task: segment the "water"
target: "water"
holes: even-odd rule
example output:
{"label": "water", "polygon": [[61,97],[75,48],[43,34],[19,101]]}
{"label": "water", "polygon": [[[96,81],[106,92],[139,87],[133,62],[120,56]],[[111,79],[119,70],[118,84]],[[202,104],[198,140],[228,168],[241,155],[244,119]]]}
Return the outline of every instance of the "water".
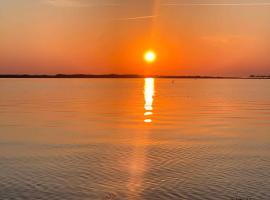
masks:
{"label": "water", "polygon": [[52,200],[105,199],[159,200],[163,199],[212,200],[229,200],[236,198],[258,200],[270,200],[270,80],[207,80],[135,79],[0,79],[0,200],[48,199]]}

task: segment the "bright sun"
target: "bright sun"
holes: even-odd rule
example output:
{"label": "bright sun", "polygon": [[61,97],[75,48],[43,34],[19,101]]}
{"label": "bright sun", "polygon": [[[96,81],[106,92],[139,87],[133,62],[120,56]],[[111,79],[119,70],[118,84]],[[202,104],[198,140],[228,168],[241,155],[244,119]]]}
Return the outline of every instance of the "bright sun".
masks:
{"label": "bright sun", "polygon": [[150,50],[148,51],[144,54],[144,57],[145,61],[149,63],[153,63],[156,59],[156,55],[154,51]]}

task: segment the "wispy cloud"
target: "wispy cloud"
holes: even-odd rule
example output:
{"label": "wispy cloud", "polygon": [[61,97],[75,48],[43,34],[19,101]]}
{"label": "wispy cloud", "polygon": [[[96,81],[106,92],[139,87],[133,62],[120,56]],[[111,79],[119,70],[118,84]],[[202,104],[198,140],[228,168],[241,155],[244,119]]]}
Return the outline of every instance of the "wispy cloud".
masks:
{"label": "wispy cloud", "polygon": [[270,2],[268,3],[172,3],[162,4],[162,6],[179,6],[183,7],[194,6],[236,6],[251,7],[262,6],[266,6],[266,7],[270,6]]}
{"label": "wispy cloud", "polygon": [[[45,4],[57,7],[91,7],[106,6],[110,7],[110,6],[114,7],[115,6],[121,6],[121,4],[111,3],[102,3],[99,1],[95,1],[75,0],[40,0]],[[205,6],[231,6],[254,7],[258,6],[263,7],[263,6],[268,7],[270,7],[270,2],[252,3],[179,3],[175,2],[177,3],[164,3],[160,6],[175,7],[179,6],[177,7]],[[145,19],[154,17],[152,16],[142,16],[137,18],[138,17],[130,18],[131,19]]]}
{"label": "wispy cloud", "polygon": [[[47,5],[55,7],[62,7],[79,8],[98,7],[117,7],[121,6],[121,4],[117,4],[106,2],[101,2],[101,0],[94,0],[90,1],[82,0],[40,0]],[[152,19],[158,17],[157,15],[142,15],[144,16],[140,16],[116,18],[112,19],[114,21],[126,21],[139,20],[143,20]]]}
{"label": "wispy cloud", "polygon": [[87,7],[91,7],[106,6],[110,7],[111,6],[119,6],[119,4],[107,3],[97,3],[89,2],[78,0],[43,0],[42,2],[48,5],[56,7]]}
{"label": "wispy cloud", "polygon": [[119,18],[115,18],[114,20],[118,21],[122,21],[137,20],[143,20],[152,19],[158,17],[158,15],[148,15],[146,16],[139,16],[133,17]]}

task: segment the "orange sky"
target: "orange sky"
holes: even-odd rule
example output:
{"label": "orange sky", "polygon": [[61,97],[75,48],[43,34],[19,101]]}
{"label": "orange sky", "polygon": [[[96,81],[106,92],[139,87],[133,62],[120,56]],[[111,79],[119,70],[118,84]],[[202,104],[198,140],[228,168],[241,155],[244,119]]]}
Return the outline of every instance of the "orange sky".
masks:
{"label": "orange sky", "polygon": [[[136,73],[141,74],[148,73],[167,75],[233,75],[270,74],[270,59],[269,55],[270,45],[270,1],[248,0],[217,0],[185,0],[61,0],[0,0],[0,73],[28,73],[32,74],[77,73]],[[151,66],[143,61],[143,53],[149,49],[154,49],[158,55],[157,62]]]}

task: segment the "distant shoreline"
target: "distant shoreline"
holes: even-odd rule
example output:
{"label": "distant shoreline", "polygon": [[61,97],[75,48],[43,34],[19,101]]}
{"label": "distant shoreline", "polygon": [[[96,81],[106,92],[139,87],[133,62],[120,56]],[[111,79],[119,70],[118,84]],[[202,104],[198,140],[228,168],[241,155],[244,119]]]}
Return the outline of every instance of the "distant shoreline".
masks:
{"label": "distant shoreline", "polygon": [[172,76],[146,75],[126,74],[120,75],[122,74],[105,74],[101,75],[85,74],[65,74],[45,75],[41,75],[21,74],[0,74],[0,78],[46,78],[50,79],[63,78],[86,78],[84,79],[91,78],[154,78],[173,79],[270,79],[270,76],[256,76],[252,75],[249,77],[230,77],[210,76]]}

